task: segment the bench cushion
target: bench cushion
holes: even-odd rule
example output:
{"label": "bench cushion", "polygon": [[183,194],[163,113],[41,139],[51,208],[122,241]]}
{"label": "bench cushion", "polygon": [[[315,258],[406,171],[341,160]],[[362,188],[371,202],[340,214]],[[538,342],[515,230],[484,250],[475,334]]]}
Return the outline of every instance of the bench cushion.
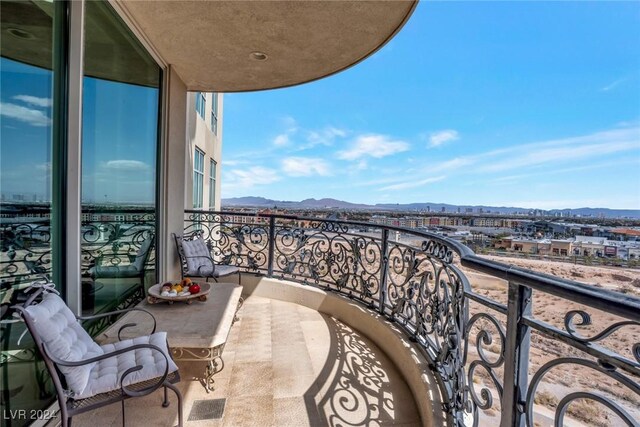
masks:
{"label": "bench cushion", "polygon": [[123,382],[125,386],[160,377],[164,374],[165,367],[168,359],[169,366],[168,373],[178,370],[169,353],[167,346],[167,337],[166,332],[158,332],[148,336],[143,336],[101,346],[101,350],[106,353],[140,344],[151,344],[157,346],[167,356],[167,360],[157,351],[147,348],[129,351],[122,354],[99,361],[92,368],[87,386],[83,391],[75,396],[76,399],[88,397],[98,394],[120,389],[121,376],[126,370],[139,365],[143,367],[141,370],[133,372],[126,376]]}
{"label": "bench cushion", "polygon": [[[103,351],[77,321],[75,316],[60,297],[53,293],[43,295],[43,301],[36,305],[32,305],[26,308],[27,313],[31,316],[35,330],[46,346],[48,352],[56,358],[66,361],[79,361],[102,355]],[[68,388],[76,394],[83,392],[87,385],[91,370],[97,364],[94,363],[78,367],[58,367],[64,375]]]}
{"label": "bench cushion", "polygon": [[107,266],[100,265],[92,267],[88,270],[89,274],[93,277],[98,278],[124,278],[141,277],[141,271],[133,264],[128,264],[126,265],[105,265]]}
{"label": "bench cushion", "polygon": [[[186,259],[187,267],[187,275],[194,276],[202,276],[211,275],[214,268],[210,253],[205,241],[199,237],[192,240],[182,240],[182,248]],[[205,272],[206,269],[208,273]]]}

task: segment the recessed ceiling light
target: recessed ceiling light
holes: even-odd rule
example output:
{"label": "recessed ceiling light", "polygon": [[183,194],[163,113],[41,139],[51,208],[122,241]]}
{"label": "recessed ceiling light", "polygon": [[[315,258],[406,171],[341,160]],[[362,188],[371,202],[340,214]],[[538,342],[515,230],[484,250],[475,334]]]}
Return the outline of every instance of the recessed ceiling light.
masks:
{"label": "recessed ceiling light", "polygon": [[24,39],[33,39],[35,38],[33,34],[24,30],[17,28],[8,28],[7,31],[10,34],[16,37]]}
{"label": "recessed ceiling light", "polygon": [[264,61],[268,59],[268,57],[265,53],[257,51],[256,52],[252,52],[250,55],[250,58],[256,60],[260,61]]}

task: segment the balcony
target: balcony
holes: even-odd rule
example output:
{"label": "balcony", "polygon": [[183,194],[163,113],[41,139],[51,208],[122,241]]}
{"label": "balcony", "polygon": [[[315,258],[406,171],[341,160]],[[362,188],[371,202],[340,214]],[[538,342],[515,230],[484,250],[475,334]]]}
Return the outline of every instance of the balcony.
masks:
{"label": "balcony", "polygon": [[[224,354],[226,366],[216,377],[216,390],[207,395],[200,383],[201,366],[192,362],[180,364],[187,421],[197,400],[225,399],[224,417],[206,422],[212,425],[541,425],[637,425],[640,418],[640,298],[545,275],[479,257],[463,245],[437,235],[373,224],[279,215],[186,211],[184,233],[203,235],[215,259],[242,268],[245,302]],[[150,414],[147,408],[160,403],[160,395],[126,402],[129,422],[154,419],[154,425],[174,425],[175,410],[157,410]],[[121,407],[115,405],[101,409],[100,418],[118,424]],[[116,232],[108,247],[124,247],[137,238]],[[75,418],[79,425],[91,425],[94,414]],[[136,221],[134,227],[122,220],[120,230],[145,229]]]}

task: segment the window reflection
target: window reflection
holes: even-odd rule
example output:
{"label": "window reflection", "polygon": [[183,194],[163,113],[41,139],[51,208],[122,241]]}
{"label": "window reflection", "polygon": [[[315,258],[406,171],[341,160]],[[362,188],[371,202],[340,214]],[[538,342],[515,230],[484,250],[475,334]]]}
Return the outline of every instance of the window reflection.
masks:
{"label": "window reflection", "polygon": [[[85,8],[85,75],[83,83],[82,182],[82,311],[88,314],[123,308],[137,303],[144,296],[145,288],[155,283],[156,154],[158,145],[158,125],[160,69],[107,3],[103,2],[87,2]],[[105,324],[87,325],[92,333],[97,333]]]}
{"label": "window reflection", "polygon": [[[32,411],[46,408],[54,399],[45,368],[36,353],[32,339],[28,334],[19,340],[25,329],[24,324],[15,321],[9,307],[21,299],[23,289],[40,274],[52,275],[51,239],[53,115],[54,100],[53,95],[54,74],[52,57],[54,50],[54,24],[59,25],[54,4],[50,2],[2,1],[0,5],[0,71],[0,124],[0,299],[1,305],[0,328],[0,398],[4,415],[18,410]],[[25,426],[30,420],[3,416],[2,426]]]}

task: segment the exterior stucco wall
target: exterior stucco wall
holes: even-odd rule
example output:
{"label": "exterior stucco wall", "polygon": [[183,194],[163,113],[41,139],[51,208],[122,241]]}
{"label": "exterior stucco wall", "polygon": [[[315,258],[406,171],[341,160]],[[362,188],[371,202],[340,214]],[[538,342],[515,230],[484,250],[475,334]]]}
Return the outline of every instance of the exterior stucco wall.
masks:
{"label": "exterior stucco wall", "polygon": [[222,155],[223,109],[223,96],[218,93],[218,125],[217,134],[211,130],[211,113],[213,102],[211,93],[206,93],[206,103],[204,119],[200,117],[195,108],[197,92],[187,92],[187,122],[188,142],[186,146],[185,181],[186,185],[184,189],[184,209],[193,209],[193,171],[195,151],[196,147],[205,153],[205,165],[203,199],[203,209],[210,209],[209,194],[210,158],[217,162],[216,179],[216,185],[214,209],[220,209],[220,185],[221,179],[220,175]]}
{"label": "exterior stucco wall", "polygon": [[185,147],[187,140],[186,116],[188,107],[186,86],[175,71],[169,66],[166,72],[167,79],[166,90],[166,136],[163,151],[163,167],[161,196],[159,209],[161,221],[160,232],[162,240],[159,250],[161,251],[160,260],[164,260],[157,280],[166,280],[180,277],[180,267],[176,250],[171,233],[182,234],[184,226],[184,196],[185,182],[184,165],[187,160]]}

